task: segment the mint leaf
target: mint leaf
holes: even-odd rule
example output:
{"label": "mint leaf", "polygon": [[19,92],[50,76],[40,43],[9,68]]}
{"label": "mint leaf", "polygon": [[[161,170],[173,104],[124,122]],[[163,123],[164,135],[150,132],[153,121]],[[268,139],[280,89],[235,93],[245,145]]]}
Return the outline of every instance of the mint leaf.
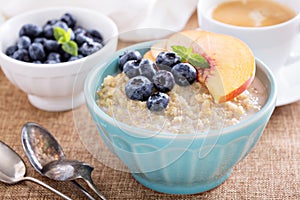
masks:
{"label": "mint leaf", "polygon": [[66,34],[66,32],[63,28],[55,26],[53,29],[54,39],[55,37],[56,41],[57,41],[61,40],[59,39],[65,36]]}
{"label": "mint leaf", "polygon": [[194,52],[193,51],[192,47],[188,48],[187,48],[186,52],[189,56],[190,55]]}
{"label": "mint leaf", "polygon": [[76,42],[72,41],[69,41],[62,44],[62,49],[66,52],[74,56],[77,56],[78,54],[78,47]]}
{"label": "mint leaf", "polygon": [[68,31],[67,31],[60,27],[54,27],[53,29],[53,33],[55,38],[58,43],[62,45],[62,48],[65,52],[74,56],[77,56],[78,54],[78,47],[77,43],[71,40],[72,31],[73,30],[69,28]]}
{"label": "mint leaf", "polygon": [[201,55],[196,53],[193,53],[193,51],[192,47],[187,48],[183,46],[179,46],[173,45],[175,46],[171,46],[172,50],[179,56],[181,57],[181,61],[183,62],[187,62],[194,66],[194,67],[198,67],[202,69],[206,68],[210,68],[210,66],[206,59]]}
{"label": "mint leaf", "polygon": [[186,48],[183,46],[171,46],[172,50],[179,56],[181,57],[182,61],[183,62],[185,62],[186,61],[188,56],[187,52],[187,48]]}
{"label": "mint leaf", "polygon": [[210,65],[209,64],[204,57],[199,54],[191,54],[188,60],[190,64],[194,66],[194,67],[198,67],[202,69],[206,68],[210,68]]}

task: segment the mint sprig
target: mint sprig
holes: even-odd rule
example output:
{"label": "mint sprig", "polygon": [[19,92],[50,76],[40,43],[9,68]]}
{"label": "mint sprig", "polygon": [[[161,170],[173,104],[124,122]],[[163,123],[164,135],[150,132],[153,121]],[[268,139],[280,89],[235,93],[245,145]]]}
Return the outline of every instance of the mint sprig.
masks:
{"label": "mint sprig", "polygon": [[58,43],[62,45],[62,49],[67,53],[72,54],[70,55],[77,56],[78,54],[78,47],[77,43],[71,40],[71,37],[72,31],[69,27],[68,31],[60,27],[54,27],[53,30],[54,37]]}
{"label": "mint sprig", "polygon": [[176,53],[181,57],[181,61],[183,62],[187,62],[194,66],[195,67],[197,67],[201,69],[210,68],[210,66],[206,59],[201,55],[196,53],[193,53],[193,51],[192,47],[188,48],[187,48],[183,46],[179,46],[173,45],[175,46],[171,46],[172,50]]}

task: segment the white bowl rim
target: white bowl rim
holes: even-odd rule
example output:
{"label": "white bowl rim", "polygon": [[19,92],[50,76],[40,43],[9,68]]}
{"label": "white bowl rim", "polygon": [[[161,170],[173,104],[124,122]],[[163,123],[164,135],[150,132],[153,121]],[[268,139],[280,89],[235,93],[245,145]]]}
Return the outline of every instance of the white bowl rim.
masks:
{"label": "white bowl rim", "polygon": [[[161,132],[155,135],[155,138],[172,139],[176,138],[185,139],[196,139],[219,136],[220,135],[230,134],[248,125],[253,123],[261,118],[270,110],[275,106],[277,94],[277,84],[274,76],[271,70],[261,61],[256,57],[256,65],[258,65],[261,71],[265,74],[268,79],[270,83],[270,95],[261,110],[244,120],[235,125],[223,128],[220,132],[214,133],[208,133],[203,132],[191,133],[178,134],[166,132]],[[86,104],[88,104],[88,107],[93,108],[96,115],[100,117],[108,123],[115,126],[115,120],[103,111],[97,104],[94,98],[96,94],[91,94],[91,89],[95,78],[106,69],[111,62],[122,52],[134,49],[140,49],[143,47],[150,47],[149,45],[153,43],[159,41],[150,41],[136,44],[122,49],[114,53],[114,54],[108,61],[105,65],[100,68],[99,66],[94,67],[89,73],[86,78],[84,88],[84,93],[86,101]],[[144,136],[154,135],[152,131],[140,128],[134,127],[118,121],[118,125],[122,125],[126,130],[134,130],[134,134]]]}

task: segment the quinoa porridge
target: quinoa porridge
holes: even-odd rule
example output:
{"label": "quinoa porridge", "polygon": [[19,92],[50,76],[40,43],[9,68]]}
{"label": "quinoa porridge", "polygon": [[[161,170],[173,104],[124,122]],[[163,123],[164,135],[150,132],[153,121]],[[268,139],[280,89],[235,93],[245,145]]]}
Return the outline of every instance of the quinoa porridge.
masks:
{"label": "quinoa porridge", "polygon": [[266,101],[266,94],[264,86],[258,78],[255,78],[250,87],[241,94],[230,101],[223,103],[215,103],[212,97],[205,86],[198,82],[186,87],[182,87],[175,85],[172,91],[168,92],[170,98],[170,102],[165,110],[159,113],[154,113],[148,110],[144,102],[140,101],[134,101],[127,98],[125,92],[125,85],[129,78],[122,72],[114,76],[109,75],[104,79],[103,83],[97,92],[98,96],[97,103],[100,108],[110,116],[116,120],[132,126],[160,132],[168,132],[181,134],[186,133],[204,132],[218,129],[237,124],[244,119],[259,111]]}

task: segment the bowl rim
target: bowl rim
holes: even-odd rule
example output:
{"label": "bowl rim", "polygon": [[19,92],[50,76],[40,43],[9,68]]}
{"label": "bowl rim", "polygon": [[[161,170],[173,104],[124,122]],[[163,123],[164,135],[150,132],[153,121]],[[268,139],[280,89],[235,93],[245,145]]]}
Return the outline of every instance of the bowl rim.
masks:
{"label": "bowl rim", "polygon": [[[174,137],[182,139],[195,139],[211,137],[228,134],[230,134],[257,121],[261,118],[270,110],[274,109],[276,101],[277,93],[277,84],[274,76],[272,72],[259,58],[255,58],[256,64],[265,75],[270,83],[270,95],[267,99],[262,109],[253,115],[235,125],[226,127],[222,129],[216,133],[204,132],[178,134],[167,132],[160,132],[154,136],[155,138],[168,139],[174,139]],[[161,41],[156,39],[155,41],[151,41],[135,44],[119,50],[112,55],[102,67],[96,66],[88,73],[85,81],[84,88],[84,93],[86,101],[87,107],[92,108],[89,112],[93,115],[95,114],[107,122],[115,126],[116,121],[102,110],[96,103],[95,98],[96,93],[92,95],[93,89],[93,84],[98,77],[99,80],[99,75],[103,73],[110,65],[115,59],[125,51],[135,49],[150,48],[150,45],[154,43]],[[134,127],[118,121],[118,126],[122,125],[121,126],[127,130],[131,130],[131,134],[145,136],[153,135],[153,131],[141,128]]]}
{"label": "bowl rim", "polygon": [[[4,23],[0,25],[0,58],[9,62],[24,66],[25,67],[35,69],[46,69],[50,67],[53,68],[62,68],[70,65],[74,65],[79,64],[84,62],[88,59],[99,56],[103,51],[101,50],[105,50],[107,49],[109,44],[113,43],[113,39],[118,37],[118,29],[116,23],[110,18],[106,15],[100,12],[91,9],[74,6],[55,6],[53,7],[36,9],[28,11],[25,12],[14,16],[5,21]],[[51,64],[38,64],[27,62],[17,60],[6,55],[4,49],[2,49],[2,43],[3,39],[1,39],[3,34],[1,30],[5,26],[7,26],[19,19],[21,19],[27,16],[33,15],[37,15],[40,13],[56,11],[64,11],[64,9],[67,13],[67,11],[71,12],[75,10],[84,12],[89,13],[95,16],[98,15],[100,19],[108,23],[109,24],[112,31],[112,35],[111,37],[104,40],[105,44],[102,49],[88,56],[81,58],[77,60],[66,62]],[[104,27],[107,28],[108,26]],[[3,67],[2,64],[1,67]],[[101,29],[100,32],[101,34]]]}

